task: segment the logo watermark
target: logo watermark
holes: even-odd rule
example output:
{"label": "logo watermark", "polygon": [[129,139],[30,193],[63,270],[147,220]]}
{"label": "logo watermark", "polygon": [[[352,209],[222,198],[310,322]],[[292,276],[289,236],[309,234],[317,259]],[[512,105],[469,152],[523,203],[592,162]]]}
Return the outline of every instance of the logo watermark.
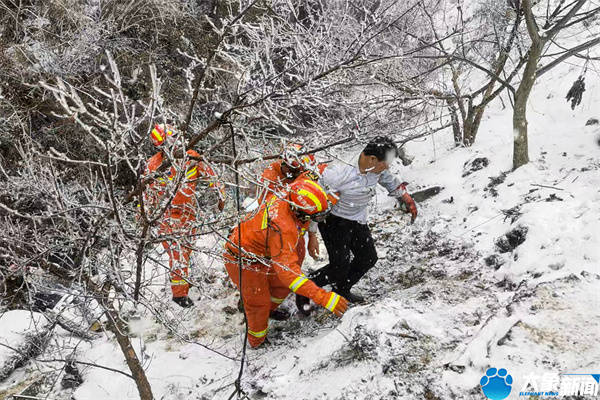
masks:
{"label": "logo watermark", "polygon": [[[493,367],[487,369],[485,373],[480,380],[481,389],[486,398],[493,400],[503,400],[509,396],[514,386],[516,396],[523,397],[535,396],[538,398],[550,397],[554,398],[566,396],[583,396],[587,399],[596,397],[600,400],[600,373],[558,373],[528,374],[517,384],[505,368],[498,369]],[[517,388],[520,388],[517,393]]]}
{"label": "logo watermark", "polygon": [[600,385],[600,374],[588,373],[565,373],[561,374],[557,373],[546,373],[542,375],[532,374],[525,376],[524,381],[519,392],[519,396],[557,397],[560,396],[598,396]]}
{"label": "logo watermark", "polygon": [[509,396],[512,389],[513,378],[506,369],[502,368],[498,369],[494,368],[489,368],[480,380],[480,384],[483,392],[486,397],[491,400],[502,400]]}

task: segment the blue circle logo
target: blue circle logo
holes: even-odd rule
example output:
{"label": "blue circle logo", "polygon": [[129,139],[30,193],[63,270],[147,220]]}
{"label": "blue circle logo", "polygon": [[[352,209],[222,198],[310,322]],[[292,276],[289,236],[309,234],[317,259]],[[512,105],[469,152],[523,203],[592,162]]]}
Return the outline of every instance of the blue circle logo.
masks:
{"label": "blue circle logo", "polygon": [[503,400],[510,394],[512,387],[513,380],[512,376],[508,374],[507,370],[503,368],[499,369],[493,368],[489,368],[480,380],[480,384],[483,392],[486,397],[491,400]]}

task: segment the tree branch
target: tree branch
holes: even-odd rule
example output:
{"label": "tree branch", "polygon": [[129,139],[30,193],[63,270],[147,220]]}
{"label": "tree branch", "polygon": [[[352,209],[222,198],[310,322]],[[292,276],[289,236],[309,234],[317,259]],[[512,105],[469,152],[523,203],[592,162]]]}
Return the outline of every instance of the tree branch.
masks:
{"label": "tree branch", "polygon": [[[566,15],[561,18],[550,30],[546,32],[546,40],[553,38],[564,26],[579,10],[588,0],[578,0],[577,2]],[[530,0],[523,0],[528,2]]]}
{"label": "tree branch", "polygon": [[[207,72],[221,44],[225,38],[227,31],[249,11],[259,0],[255,0],[238,14],[228,25],[224,27],[220,35],[218,42],[216,43],[207,60],[206,65],[202,71],[196,83],[190,104],[184,124],[182,128],[182,133],[185,138],[193,113],[193,111],[198,95],[200,87],[203,82]],[[190,145],[191,148],[194,145]]]}
{"label": "tree branch", "polygon": [[600,37],[596,38],[588,41],[566,51],[565,53],[548,64],[542,67],[537,70],[536,75],[538,77],[542,75],[562,62],[572,56],[573,56],[582,51],[590,48],[599,44],[600,44]]}
{"label": "tree branch", "polygon": [[535,18],[533,14],[531,5],[530,0],[522,0],[522,6],[525,17],[527,29],[530,37],[532,41],[537,43],[541,40],[536,22],[535,23]]}
{"label": "tree branch", "polygon": [[[355,139],[355,135],[353,135],[343,139],[335,142],[302,152],[297,154],[300,156],[313,153],[324,150],[328,148],[349,142]],[[281,158],[281,153],[279,153],[270,155],[239,160],[234,160],[234,165],[237,166],[257,161],[265,160],[269,160]],[[225,163],[230,164],[233,160],[229,158],[211,158],[207,160],[214,163]],[[198,157],[190,157],[190,159],[198,159]]]}

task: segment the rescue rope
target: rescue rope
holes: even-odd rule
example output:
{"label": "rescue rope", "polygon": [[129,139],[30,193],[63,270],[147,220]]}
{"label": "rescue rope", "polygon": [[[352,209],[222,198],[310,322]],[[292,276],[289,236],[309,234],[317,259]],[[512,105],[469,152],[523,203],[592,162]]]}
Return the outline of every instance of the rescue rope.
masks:
{"label": "rescue rope", "polygon": [[[240,225],[241,217],[241,210],[239,186],[239,173],[236,167],[234,168],[235,180],[235,189],[237,213],[238,237],[238,243],[237,245],[238,249],[237,256],[239,272],[239,288],[240,296],[243,304],[242,287],[242,272],[243,270],[241,240],[241,229]],[[247,347],[248,325],[248,319],[246,313],[246,307],[244,307],[244,318],[245,330],[243,342],[242,354],[240,362],[240,368],[238,376],[235,382],[235,391],[230,395],[229,400],[238,393],[238,399],[240,399],[243,392],[241,388],[241,381],[243,374],[244,365]],[[232,149],[234,161],[234,166],[237,159],[237,153],[234,129],[232,123],[228,121],[228,124],[230,128],[231,135]]]}

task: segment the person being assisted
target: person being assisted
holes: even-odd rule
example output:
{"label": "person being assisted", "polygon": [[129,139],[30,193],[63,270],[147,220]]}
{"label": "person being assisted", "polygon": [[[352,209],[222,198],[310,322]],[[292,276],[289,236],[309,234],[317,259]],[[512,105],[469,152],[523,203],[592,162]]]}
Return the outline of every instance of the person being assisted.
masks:
{"label": "person being assisted", "polygon": [[[329,164],[325,169],[319,182],[329,193],[335,193],[338,199],[327,218],[317,224],[328,253],[330,263],[308,276],[315,284],[322,287],[329,284],[335,292],[345,297],[351,303],[364,303],[364,296],[350,290],[376,263],[378,258],[373,238],[367,222],[367,210],[369,203],[376,193],[376,185],[382,185],[390,195],[397,198],[403,211],[411,214],[411,223],[417,216],[416,204],[406,190],[406,184],[389,172],[390,163],[398,156],[398,149],[390,138],[379,136],[371,140],[360,154],[357,161],[351,164],[339,163]],[[305,314],[310,314],[309,298],[297,295],[296,300],[299,311]],[[314,225],[309,228],[315,230]]]}

